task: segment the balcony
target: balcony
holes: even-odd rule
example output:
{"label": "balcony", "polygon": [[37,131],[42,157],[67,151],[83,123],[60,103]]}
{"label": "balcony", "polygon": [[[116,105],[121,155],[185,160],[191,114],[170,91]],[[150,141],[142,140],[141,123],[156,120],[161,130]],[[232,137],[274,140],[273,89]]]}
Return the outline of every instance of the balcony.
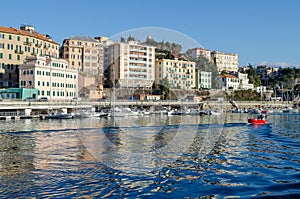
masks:
{"label": "balcony", "polygon": [[22,44],[30,46],[32,45],[32,42],[25,42]]}
{"label": "balcony", "polygon": [[21,50],[15,50],[15,53],[20,54],[22,54],[25,53]]}

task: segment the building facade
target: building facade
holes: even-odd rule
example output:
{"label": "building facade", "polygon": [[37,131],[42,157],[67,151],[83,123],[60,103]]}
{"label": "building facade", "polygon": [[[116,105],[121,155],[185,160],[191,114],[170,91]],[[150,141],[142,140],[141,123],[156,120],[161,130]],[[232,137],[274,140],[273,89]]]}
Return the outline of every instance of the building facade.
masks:
{"label": "building facade", "polygon": [[38,90],[38,96],[34,98],[46,97],[50,100],[69,100],[73,98],[78,96],[78,70],[70,69],[66,60],[47,57],[31,56],[26,58],[25,64],[19,65],[19,80],[20,88],[33,88]]}
{"label": "building facade", "polygon": [[242,73],[238,72],[238,78],[240,83],[239,88],[241,90],[250,90],[254,89],[254,85],[249,83],[248,74],[244,73]]}
{"label": "building facade", "polygon": [[200,71],[198,71],[198,83],[197,85],[198,89],[211,89],[212,87],[212,72]]}
{"label": "building facade", "polygon": [[0,88],[19,87],[18,74],[18,68],[21,63],[22,65],[27,56],[37,55],[42,56],[47,56],[51,57],[58,58],[59,54],[59,44],[53,40],[49,35],[45,34],[41,34],[35,31],[34,27],[29,25],[22,25],[19,29],[15,28],[11,28],[0,26]]}
{"label": "building facade", "polygon": [[62,46],[60,50],[60,56],[69,62],[69,67],[78,71],[82,72],[87,75],[92,75],[96,77],[96,81],[102,84],[104,71],[103,66],[103,59],[104,51],[102,43],[98,40],[92,38],[88,36],[74,36],[64,40]]}
{"label": "building facade", "polygon": [[155,47],[151,46],[142,45],[136,41],[130,41],[127,43],[115,43],[109,46],[109,51],[108,49],[107,55],[109,55],[109,77],[112,87],[116,86],[120,88],[152,88],[152,85],[155,79]]}
{"label": "building facade", "polygon": [[237,77],[233,75],[228,74],[225,74],[218,76],[219,81],[221,84],[222,89],[225,90],[238,90],[239,88],[240,82],[238,78],[239,77]]}
{"label": "building facade", "polygon": [[195,88],[196,88],[196,63],[194,62],[182,60],[176,60],[178,59],[173,60],[169,59],[162,59],[160,60],[156,60],[155,69],[155,82],[158,86],[159,85],[161,80],[165,78],[167,78],[170,84],[170,88],[173,89],[185,89],[189,90]]}
{"label": "building facade", "polygon": [[219,72],[225,71],[226,72],[237,72],[238,70],[238,54],[225,53],[223,52],[213,51],[212,53],[212,57],[213,61],[216,65]]}
{"label": "building facade", "polygon": [[211,61],[211,51],[203,48],[195,48],[187,50],[186,55],[187,53],[187,56],[194,58],[196,58],[200,56],[201,55],[202,55],[206,58],[207,58],[210,63]]}

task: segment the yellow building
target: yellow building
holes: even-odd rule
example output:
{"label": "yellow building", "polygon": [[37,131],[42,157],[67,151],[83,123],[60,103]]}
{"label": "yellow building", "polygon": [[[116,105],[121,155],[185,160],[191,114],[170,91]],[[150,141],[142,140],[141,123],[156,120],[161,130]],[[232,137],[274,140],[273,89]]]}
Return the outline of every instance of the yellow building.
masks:
{"label": "yellow building", "polygon": [[155,83],[159,85],[161,80],[166,77],[169,81],[171,89],[192,89],[196,87],[196,71],[195,66],[196,66],[195,62],[188,61],[176,59],[175,60],[167,59],[163,59],[159,60],[155,60]]}
{"label": "yellow building", "polygon": [[219,72],[225,71],[228,72],[237,72],[238,70],[238,54],[225,53],[223,52],[214,51],[210,54],[212,54],[212,57],[213,61],[216,65]]}
{"label": "yellow building", "polygon": [[34,27],[27,25],[22,25],[19,29],[15,28],[11,28],[0,26],[0,88],[15,87],[19,87],[18,78],[18,69],[19,65],[24,63],[26,57],[34,55],[45,56],[57,58],[59,57],[59,44],[53,40],[49,35],[45,34],[41,34],[35,31]]}

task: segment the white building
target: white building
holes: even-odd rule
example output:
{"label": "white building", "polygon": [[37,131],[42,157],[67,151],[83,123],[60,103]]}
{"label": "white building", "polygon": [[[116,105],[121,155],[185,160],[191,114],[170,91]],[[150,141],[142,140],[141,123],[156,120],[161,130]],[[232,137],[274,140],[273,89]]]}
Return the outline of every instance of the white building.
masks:
{"label": "white building", "polygon": [[200,71],[198,71],[198,89],[211,89],[212,87],[212,72]]}
{"label": "white building", "polygon": [[213,51],[212,54],[213,61],[216,65],[219,72],[225,71],[226,72],[237,72],[238,70],[238,54],[225,53],[223,52]]}
{"label": "white building", "polygon": [[240,73],[239,71],[238,76],[240,82],[239,89],[242,90],[247,90],[252,89],[250,90],[254,89],[254,85],[249,83],[248,74]]}
{"label": "white building", "polygon": [[163,59],[161,60],[156,60],[155,65],[155,83],[160,85],[160,81],[165,78],[169,79],[170,87],[173,89],[188,89],[186,90],[192,89],[196,87],[196,75],[195,62],[180,60]]}
{"label": "white building", "polygon": [[155,79],[155,47],[151,46],[142,45],[136,41],[130,41],[127,43],[117,43],[110,45],[108,54],[109,56],[109,65],[110,71],[109,78],[111,83],[115,86],[122,88],[151,88],[153,83]]}
{"label": "white building", "polygon": [[238,90],[239,88],[240,82],[238,78],[239,77],[237,77],[233,75],[228,74],[224,74],[219,76],[218,77],[219,81],[221,84],[223,90]]}
{"label": "white building", "polygon": [[26,58],[25,64],[20,65],[19,70],[19,82],[20,88],[33,88],[38,89],[38,98],[45,97],[51,100],[66,100],[71,99],[78,96],[78,70],[69,69],[68,63],[66,60],[47,57],[31,56]]}
{"label": "white building", "polygon": [[207,58],[210,63],[211,59],[211,51],[203,48],[195,48],[187,50],[186,54],[190,57],[196,58],[200,56],[201,55],[202,55],[206,58]]}

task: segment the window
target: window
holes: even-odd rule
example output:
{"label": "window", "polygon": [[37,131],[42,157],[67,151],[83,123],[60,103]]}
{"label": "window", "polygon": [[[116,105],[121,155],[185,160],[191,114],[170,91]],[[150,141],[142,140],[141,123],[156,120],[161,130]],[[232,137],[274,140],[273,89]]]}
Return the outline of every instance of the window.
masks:
{"label": "window", "polygon": [[9,60],[13,59],[12,58],[12,54],[9,54]]}
{"label": "window", "polygon": [[3,59],[3,53],[0,53],[0,59]]}
{"label": "window", "polygon": [[12,35],[9,35],[9,40],[12,40]]}
{"label": "window", "polygon": [[20,55],[17,55],[17,60],[20,60]]}
{"label": "window", "polygon": [[17,36],[17,41],[20,41],[20,36]]}

